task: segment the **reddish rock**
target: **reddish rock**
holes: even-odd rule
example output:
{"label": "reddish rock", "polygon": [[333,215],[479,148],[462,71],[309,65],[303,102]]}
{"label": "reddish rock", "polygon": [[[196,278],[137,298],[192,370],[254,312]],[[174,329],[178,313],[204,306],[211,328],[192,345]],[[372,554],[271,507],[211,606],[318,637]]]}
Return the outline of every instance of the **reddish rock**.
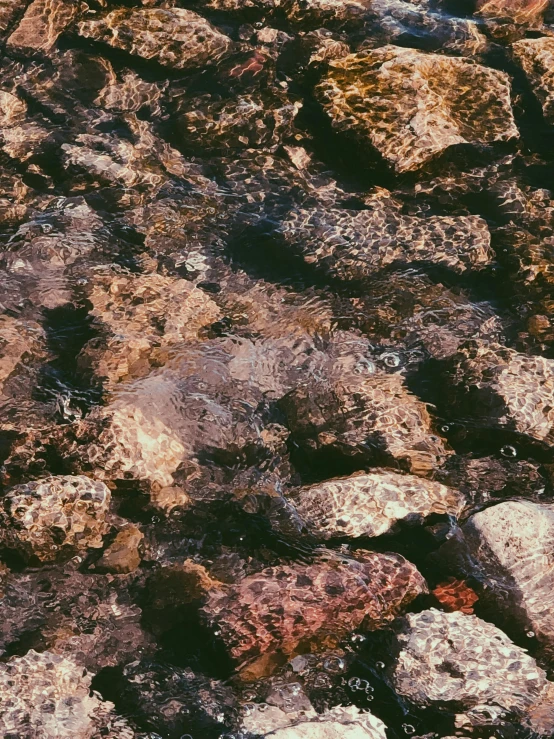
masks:
{"label": "reddish rock", "polygon": [[340,557],[331,553],[320,554],[312,564],[298,563],[270,567],[223,590],[211,590],[204,611],[209,622],[218,629],[231,654],[236,660],[245,661],[265,655],[292,654],[301,648],[314,647],[337,640],[363,624],[364,628],[377,629],[392,621],[401,609],[426,589],[425,581],[414,566],[399,555],[358,550],[352,558]]}
{"label": "reddish rock", "polygon": [[441,604],[444,610],[448,612],[460,611],[467,614],[473,614],[473,606],[479,599],[475,592],[462,580],[457,580],[452,577],[446,582],[440,584],[431,592]]}

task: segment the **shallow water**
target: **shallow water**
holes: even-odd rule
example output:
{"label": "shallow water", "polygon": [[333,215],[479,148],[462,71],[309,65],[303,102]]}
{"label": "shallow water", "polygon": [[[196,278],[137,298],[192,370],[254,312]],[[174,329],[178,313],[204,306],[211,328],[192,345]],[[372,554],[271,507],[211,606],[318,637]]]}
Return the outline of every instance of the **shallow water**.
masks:
{"label": "shallow water", "polygon": [[[45,708],[62,736],[167,739],[301,739],[306,726],[334,726],[318,736],[379,737],[400,737],[509,739],[554,736],[553,700],[546,698],[546,719],[532,714],[541,688],[530,688],[521,649],[508,666],[495,660],[492,624],[538,662],[542,682],[553,678],[551,608],[554,440],[552,289],[554,218],[551,5],[511,0],[486,3],[384,0],[365,2],[91,0],[86,7],[68,0],[35,0],[16,11],[0,2],[1,65],[0,136],[0,666],[10,675],[28,654],[61,655],[85,670],[113,721],[79,707],[68,723],[55,702]],[[398,666],[408,620],[431,608],[487,622],[450,636],[429,631],[429,656],[450,644],[453,653],[413,688]],[[0,725],[6,738],[51,736],[24,695],[19,713],[0,697]],[[511,501],[535,506],[505,509],[480,524],[479,513]],[[106,487],[97,500],[81,476]],[[458,694],[448,697],[449,681],[459,680]],[[532,44],[543,39],[540,59]]]}

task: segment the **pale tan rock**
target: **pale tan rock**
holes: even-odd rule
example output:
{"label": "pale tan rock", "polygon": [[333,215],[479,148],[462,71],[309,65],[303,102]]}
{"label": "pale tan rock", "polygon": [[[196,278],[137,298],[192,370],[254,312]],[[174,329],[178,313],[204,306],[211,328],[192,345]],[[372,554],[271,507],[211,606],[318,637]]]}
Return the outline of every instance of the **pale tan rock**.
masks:
{"label": "pale tan rock", "polygon": [[7,40],[7,50],[11,52],[25,53],[48,52],[54,47],[61,33],[76,19],[80,7],[76,0],[33,0],[16,29]]}
{"label": "pale tan rock", "polygon": [[0,91],[0,128],[9,127],[23,122],[27,109],[26,103],[12,93],[4,91]]}
{"label": "pale tan rock", "polygon": [[291,497],[294,507],[305,523],[317,535],[326,539],[335,536],[357,537],[364,536],[374,537],[387,533],[400,521],[408,523],[418,523],[432,513],[458,516],[464,505],[464,498],[459,492],[438,483],[409,475],[403,475],[387,470],[377,470],[366,474],[359,474],[327,481],[299,489]]}
{"label": "pale tan rock", "polygon": [[232,47],[231,39],[217,30],[204,18],[189,10],[175,7],[171,8],[118,8],[100,19],[83,21],[78,26],[78,33],[84,37],[100,41],[146,59],[152,59],[166,66],[178,69],[192,69],[215,63],[225,55]]}
{"label": "pale tan rock", "polygon": [[360,52],[331,62],[329,72],[317,88],[317,93],[336,130],[350,132],[363,143],[372,145],[399,172],[415,170],[451,146],[462,144],[485,144],[513,139],[519,136],[511,108],[509,78],[507,74],[473,63],[467,59],[427,53],[390,45],[377,49]]}
{"label": "pale tan rock", "polygon": [[536,96],[541,104],[545,118],[550,123],[554,122],[554,37],[541,37],[532,39],[525,39],[515,42],[512,46],[514,56],[523,69]]}

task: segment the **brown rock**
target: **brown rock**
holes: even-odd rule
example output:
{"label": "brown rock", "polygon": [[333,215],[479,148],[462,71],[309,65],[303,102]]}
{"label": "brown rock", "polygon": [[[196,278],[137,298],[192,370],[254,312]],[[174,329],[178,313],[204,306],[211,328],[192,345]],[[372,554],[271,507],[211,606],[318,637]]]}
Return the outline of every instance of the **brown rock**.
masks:
{"label": "brown rock", "polygon": [[209,622],[219,630],[232,656],[241,662],[255,658],[269,652],[291,655],[300,648],[317,647],[329,641],[335,641],[364,623],[364,628],[377,629],[391,621],[402,608],[426,589],[425,582],[414,566],[397,554],[380,554],[359,550],[350,558],[341,558],[331,553],[323,554],[311,564],[295,564],[270,567],[255,575],[248,576],[238,583],[223,590],[210,590],[204,612]]}
{"label": "brown rock", "polygon": [[485,144],[517,138],[519,134],[515,124],[510,101],[510,83],[507,74],[473,63],[466,59],[426,53],[390,45],[378,49],[365,51],[331,62],[328,75],[317,87],[318,96],[337,130],[350,132],[364,144],[371,144],[399,172],[415,170],[450,147],[459,144]]}
{"label": "brown rock", "polygon": [[541,103],[545,119],[550,123],[554,123],[554,37],[542,37],[533,39],[526,39],[515,42],[512,47],[516,59],[523,69],[536,96]]}
{"label": "brown rock", "polygon": [[76,19],[79,10],[79,6],[76,0],[33,0],[16,29],[7,40],[7,51],[12,52],[23,53],[48,52],[54,47],[60,34]]}
{"label": "brown rock", "polygon": [[114,541],[105,551],[96,566],[115,573],[127,573],[132,572],[138,568],[141,561],[141,557],[139,553],[139,545],[144,536],[138,527],[133,525],[129,525],[119,532]]}
{"label": "brown rock", "polygon": [[542,20],[542,14],[549,4],[549,0],[478,0],[476,8],[477,14],[485,18],[504,19],[509,19],[518,25],[529,24],[540,25]]}
{"label": "brown rock", "polygon": [[79,24],[78,31],[81,36],[103,42],[146,59],[152,59],[166,66],[178,69],[193,69],[216,63],[231,49],[232,43],[228,37],[218,31],[204,18],[189,10],[174,7],[170,9],[166,8],[121,8],[114,10],[98,20],[83,21]]}

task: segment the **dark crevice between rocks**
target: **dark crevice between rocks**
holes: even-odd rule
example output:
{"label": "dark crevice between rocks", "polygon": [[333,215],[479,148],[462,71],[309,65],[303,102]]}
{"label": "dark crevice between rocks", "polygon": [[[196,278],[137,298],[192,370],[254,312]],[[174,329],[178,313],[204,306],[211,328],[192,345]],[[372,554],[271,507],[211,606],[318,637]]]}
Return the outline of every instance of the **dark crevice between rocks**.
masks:
{"label": "dark crevice between rocks", "polygon": [[100,403],[103,395],[102,389],[93,375],[79,368],[76,360],[84,345],[98,334],[93,327],[89,311],[90,306],[82,305],[68,304],[57,308],[43,310],[43,325],[46,335],[47,345],[54,359],[41,367],[38,383],[33,394],[34,399],[45,403],[54,404],[58,421],[62,423],[68,423],[88,413],[92,407]]}

